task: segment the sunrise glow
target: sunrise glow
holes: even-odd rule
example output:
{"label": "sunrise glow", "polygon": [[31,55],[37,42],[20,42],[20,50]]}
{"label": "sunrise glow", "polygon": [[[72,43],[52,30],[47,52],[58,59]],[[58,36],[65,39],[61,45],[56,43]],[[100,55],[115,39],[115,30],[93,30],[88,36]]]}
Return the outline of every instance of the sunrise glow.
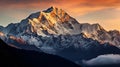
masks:
{"label": "sunrise glow", "polygon": [[120,0],[68,0],[70,1],[66,0],[38,0],[40,1],[36,0],[32,1],[34,0],[2,0],[4,1],[0,1],[0,9],[3,9],[1,10],[0,11],[0,25],[4,25],[5,26],[10,23],[15,23],[19,22],[23,19],[24,19],[29,16],[29,14],[39,11],[41,11],[48,8],[52,6],[54,6],[58,8],[60,8],[64,10],[70,15],[76,19],[81,23],[98,23],[102,26],[107,30],[113,30],[115,29],[120,30],[120,18],[119,20],[120,14]]}

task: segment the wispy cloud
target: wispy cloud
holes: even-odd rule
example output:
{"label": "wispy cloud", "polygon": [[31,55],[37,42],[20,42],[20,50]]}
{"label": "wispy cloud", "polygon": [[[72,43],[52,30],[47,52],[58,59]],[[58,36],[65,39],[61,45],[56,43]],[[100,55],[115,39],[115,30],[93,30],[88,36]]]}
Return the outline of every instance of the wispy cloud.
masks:
{"label": "wispy cloud", "polygon": [[111,64],[119,64],[120,62],[120,55],[115,54],[117,55],[112,54],[109,54],[105,55],[101,55],[95,58],[91,59],[87,61],[83,61],[84,64],[87,65],[91,65],[89,66],[93,65],[91,66],[98,65],[104,65],[108,64],[106,65]]}
{"label": "wispy cloud", "polygon": [[[66,0],[33,0],[35,1],[31,0],[0,0],[0,14],[5,14],[14,18],[15,18],[19,17],[19,19],[23,19],[23,16],[25,17],[27,16],[31,13],[36,11],[40,11],[48,8],[51,6],[55,6],[59,8],[61,8],[67,12],[69,13],[67,14],[69,14],[75,18],[77,18],[78,21],[83,22],[81,21],[86,22],[84,21],[92,23],[96,22],[97,19],[98,23],[103,24],[105,21],[105,23],[108,22],[108,19],[113,20],[117,23],[119,23],[120,24],[118,20],[117,18],[117,21],[115,20],[116,18],[120,17],[120,16],[117,15],[119,15],[120,7],[120,0],[68,0],[70,1]],[[9,23],[6,20],[5,21],[1,21],[4,22]],[[18,15],[22,15],[22,16],[18,16],[17,12],[18,13],[20,14]],[[113,28],[116,29],[118,28]],[[90,21],[91,20],[93,21]]]}

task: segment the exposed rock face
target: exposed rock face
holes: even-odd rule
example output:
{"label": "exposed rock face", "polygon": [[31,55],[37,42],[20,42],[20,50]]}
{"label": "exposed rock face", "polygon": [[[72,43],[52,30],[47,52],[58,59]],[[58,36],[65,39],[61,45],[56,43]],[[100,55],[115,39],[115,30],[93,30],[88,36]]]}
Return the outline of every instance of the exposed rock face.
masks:
{"label": "exposed rock face", "polygon": [[46,10],[34,13],[29,16],[25,19],[24,19],[19,23],[12,23],[5,27],[0,26],[0,38],[6,42],[9,45],[16,48],[20,49],[33,50],[46,53],[58,55],[70,60],[74,62],[80,61],[80,64],[83,59],[90,59],[95,57],[99,55],[106,54],[120,54],[120,32],[115,30],[113,31],[107,31],[102,27],[98,24],[92,24],[84,23],[82,24],[77,21],[67,13],[63,10],[55,7],[51,7]]}
{"label": "exposed rock face", "polygon": [[4,27],[0,26],[0,31],[4,33],[4,36],[11,35],[19,38],[23,35],[31,34],[34,35],[42,36],[44,37],[53,35],[57,36],[62,35],[71,35],[82,34],[80,33],[84,34],[85,39],[86,38],[93,38],[91,39],[96,40],[104,44],[105,43],[110,43],[112,45],[119,47],[120,43],[120,32],[118,31],[107,31],[102,27],[98,24],[92,24],[84,23],[82,24],[77,21],[72,17],[67,14],[69,13],[67,13],[63,10],[59,8],[53,7],[51,7],[46,10],[34,13],[29,16],[25,19],[20,22],[21,23],[17,23],[13,24],[13,23],[10,24],[6,27]]}

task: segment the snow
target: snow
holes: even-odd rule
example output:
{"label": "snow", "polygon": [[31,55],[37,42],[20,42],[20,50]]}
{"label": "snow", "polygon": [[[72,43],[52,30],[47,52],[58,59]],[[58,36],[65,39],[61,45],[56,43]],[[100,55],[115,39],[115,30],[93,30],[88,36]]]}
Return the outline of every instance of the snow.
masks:
{"label": "snow", "polygon": [[[20,22],[21,23],[10,24],[6,27],[3,28],[2,32],[3,32],[6,37],[0,37],[1,38],[5,40],[3,41],[8,41],[9,43],[7,36],[12,35],[19,38],[23,39],[26,43],[26,44],[31,46],[32,47],[33,45],[41,51],[46,52],[44,53],[56,54],[66,58],[75,62],[82,58],[82,60],[84,55],[96,56],[96,53],[92,54],[93,51],[94,53],[94,50],[98,50],[98,51],[95,52],[99,52],[98,54],[103,53],[99,51],[99,50],[105,49],[109,48],[112,49],[107,51],[113,51],[112,48],[115,49],[118,49],[114,47],[115,46],[116,46],[120,48],[120,33],[116,31],[111,31],[109,32],[104,29],[98,24],[94,24],[84,23],[82,24],[80,23],[70,16],[63,10],[59,8],[53,7],[51,7],[44,11],[33,13],[28,17]],[[83,61],[84,64],[93,65],[102,64],[115,63],[119,62],[120,58],[119,60],[120,56],[118,55],[101,55],[97,57],[92,59]],[[1,32],[1,27],[0,26],[0,30]],[[0,34],[0,35],[4,35],[1,33]],[[114,45],[114,46],[110,46],[110,45]],[[108,53],[110,53],[106,51],[105,51]],[[114,50],[116,51],[118,50]],[[100,42],[102,43],[99,43]],[[108,42],[110,43],[107,43]],[[60,55],[61,54],[63,55]],[[108,60],[110,61],[107,61]]]}

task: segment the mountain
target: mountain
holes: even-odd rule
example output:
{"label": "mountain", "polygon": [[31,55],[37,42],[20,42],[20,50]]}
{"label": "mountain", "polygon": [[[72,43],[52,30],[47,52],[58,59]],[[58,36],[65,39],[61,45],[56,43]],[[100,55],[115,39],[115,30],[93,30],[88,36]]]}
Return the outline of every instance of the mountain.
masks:
{"label": "mountain", "polygon": [[1,53],[0,58],[0,66],[15,67],[23,67],[27,66],[32,67],[42,67],[40,66],[45,67],[81,67],[67,60],[57,56],[48,54],[42,52],[30,51],[18,49],[14,48],[9,46],[0,39],[0,55]]}
{"label": "mountain", "polygon": [[119,50],[120,42],[120,32],[116,30],[110,31],[106,31],[103,27],[98,24],[80,23],[75,19],[68,14],[68,13],[63,10],[59,8],[53,7],[51,7],[46,10],[41,11],[39,12],[33,13],[25,19],[24,19],[19,23],[12,23],[5,27],[3,27],[1,26],[0,34],[0,38],[6,42],[9,46],[20,49],[30,50],[34,50],[40,52],[45,52],[45,53],[57,55],[72,61],[78,64],[82,64],[82,60],[88,60],[92,58],[94,58],[100,55],[107,54],[120,54],[120,48]]}
{"label": "mountain", "polygon": [[[54,7],[51,7],[46,10],[39,12],[31,14],[30,16],[23,20],[19,23],[15,24],[10,24],[5,28],[3,32],[7,34],[9,33],[10,34],[15,35],[13,34],[18,34],[20,35],[26,33],[30,33],[28,34],[33,33],[34,33],[38,35],[46,36],[52,34],[60,35],[61,34],[65,34],[63,35],[68,34],[72,34],[72,33],[74,34],[79,32],[80,31],[76,32],[78,31],[76,30],[78,25],[79,25],[77,21],[73,18],[68,15],[64,10]],[[13,29],[14,27],[14,31]]]}
{"label": "mountain", "polygon": [[[12,35],[20,37],[21,36],[25,34],[35,34],[39,36],[43,36],[56,35],[69,35],[67,34],[74,35],[83,33],[87,38],[92,38],[93,40],[97,40],[102,43],[107,43],[107,42],[118,47],[119,47],[120,43],[120,39],[119,39],[120,37],[118,37],[114,36],[115,33],[113,31],[109,31],[112,33],[113,32],[114,34],[111,35],[111,34],[98,24],[92,24],[84,23],[82,24],[80,23],[72,17],[67,14],[69,13],[67,13],[63,10],[59,8],[53,7],[51,7],[46,10],[34,13],[29,16],[25,19],[20,22],[21,23],[17,23],[13,24],[13,23],[10,24],[6,27],[5,28],[1,27],[0,28],[4,30],[1,31],[7,35]],[[120,33],[117,35],[120,36]]]}

